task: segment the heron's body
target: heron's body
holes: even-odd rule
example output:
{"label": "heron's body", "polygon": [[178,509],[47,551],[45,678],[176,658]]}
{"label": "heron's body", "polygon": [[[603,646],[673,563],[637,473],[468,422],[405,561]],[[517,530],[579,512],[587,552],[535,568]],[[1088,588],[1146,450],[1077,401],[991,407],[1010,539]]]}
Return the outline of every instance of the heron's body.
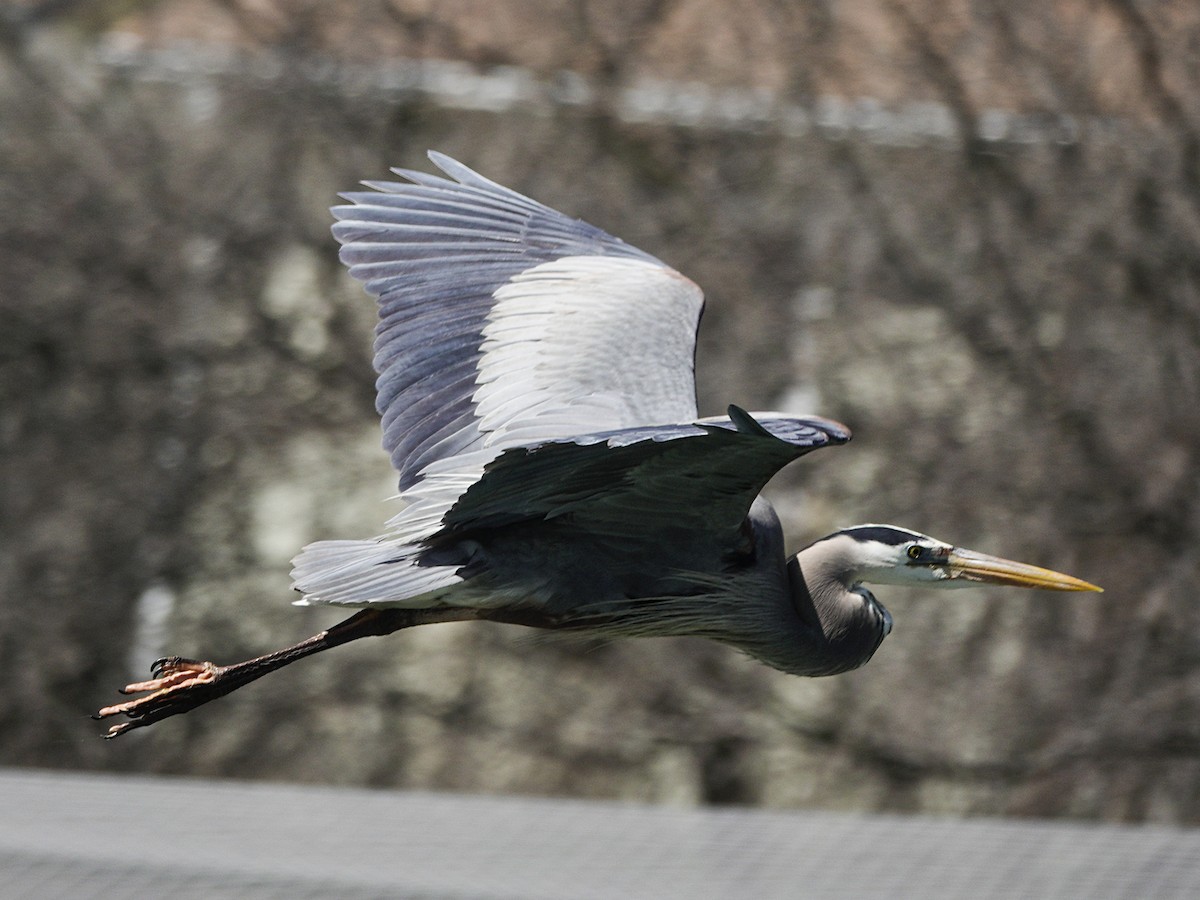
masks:
{"label": "heron's body", "polygon": [[476,619],[631,636],[694,635],[727,643],[782,671],[803,675],[831,675],[865,664],[891,629],[891,618],[862,584],[866,581],[950,586],[975,580],[1066,590],[1095,589],[1067,576],[960,550],[895,526],[866,526],[835,533],[787,559],[779,519],[758,493],[780,468],[811,451],[850,440],[847,428],[826,419],[728,409],[728,416],[697,419],[693,362],[703,297],[698,286],[650,255],[484,178],[445,156],[430,154],[449,179],[399,169],[404,183],[370,183],[375,191],[346,194],[350,204],[334,208],[342,261],[380,302],[374,361],[385,448],[397,470],[403,507],[376,539],[317,541],[296,557],[292,578],[305,603],[363,610],[333,629],[271,655],[226,667],[174,658],[156,663],[154,680],[127,687],[150,695],[101,710],[100,716],[128,715],[108,736],[183,712],[306,655],[358,638],[431,622]]}

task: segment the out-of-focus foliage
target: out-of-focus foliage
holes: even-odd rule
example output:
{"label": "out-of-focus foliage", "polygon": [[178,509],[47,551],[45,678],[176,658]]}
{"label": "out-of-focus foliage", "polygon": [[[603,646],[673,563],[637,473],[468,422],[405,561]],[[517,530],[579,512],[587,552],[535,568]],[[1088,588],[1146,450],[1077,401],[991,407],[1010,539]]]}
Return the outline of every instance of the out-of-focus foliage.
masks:
{"label": "out-of-focus foliage", "polygon": [[[1200,808],[1200,613],[1192,596],[1200,550],[1200,13],[1192,3],[812,2],[658,2],[329,4],[308,0],[85,3],[29,1],[0,18],[0,762],[644,799],[1198,821]],[[898,627],[867,669],[810,682],[768,671],[718,646],[682,641],[594,645],[483,625],[437,626],[325,655],[198,712],[110,744],[84,716],[162,651],[230,661],[287,644],[335,620],[328,612],[288,608],[287,558],[306,540],[377,532],[395,483],[378,443],[369,360],[372,302],[339,271],[326,208],[338,192],[397,165],[421,167],[428,146],[634,242],[696,279],[709,295],[698,364],[702,412],[739,405],[821,412],[851,425],[855,443],[799,463],[773,489],[795,545],[853,521],[883,520],[1078,574],[1107,587],[1103,596],[880,593]]]}

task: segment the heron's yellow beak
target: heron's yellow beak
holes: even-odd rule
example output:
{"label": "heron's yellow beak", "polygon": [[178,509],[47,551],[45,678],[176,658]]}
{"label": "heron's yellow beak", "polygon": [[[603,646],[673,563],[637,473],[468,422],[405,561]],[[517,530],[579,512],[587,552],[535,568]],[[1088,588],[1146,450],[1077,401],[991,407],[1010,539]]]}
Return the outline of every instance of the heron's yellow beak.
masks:
{"label": "heron's yellow beak", "polygon": [[956,548],[951,551],[945,564],[951,578],[974,582],[1059,591],[1103,591],[1100,587],[1071,576],[1034,566],[992,556],[967,549]]}

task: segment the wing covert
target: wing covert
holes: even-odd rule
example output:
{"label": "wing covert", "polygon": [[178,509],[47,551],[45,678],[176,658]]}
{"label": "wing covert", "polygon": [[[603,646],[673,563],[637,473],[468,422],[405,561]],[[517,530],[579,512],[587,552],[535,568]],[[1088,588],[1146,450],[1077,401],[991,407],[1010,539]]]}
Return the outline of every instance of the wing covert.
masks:
{"label": "wing covert", "polygon": [[703,420],[691,425],[650,426],[589,435],[506,450],[486,466],[482,477],[465,491],[444,516],[441,531],[430,538],[458,536],[476,529],[498,528],[526,520],[542,520],[568,516],[584,531],[616,538],[681,533],[690,541],[730,539],[740,528],[750,506],[770,478],[786,464],[817,448],[848,442],[851,433],[841,424],[817,417],[793,418],[777,414],[758,414],[759,420],[732,406],[728,416]]}

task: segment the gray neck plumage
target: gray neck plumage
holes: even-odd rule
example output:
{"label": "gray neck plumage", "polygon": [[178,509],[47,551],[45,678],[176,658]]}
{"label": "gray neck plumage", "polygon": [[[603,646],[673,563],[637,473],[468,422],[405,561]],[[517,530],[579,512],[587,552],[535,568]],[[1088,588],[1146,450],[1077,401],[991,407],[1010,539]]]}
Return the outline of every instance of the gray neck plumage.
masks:
{"label": "gray neck plumage", "polygon": [[891,617],[863,585],[853,583],[850,573],[829,570],[818,556],[815,560],[810,548],[787,562],[791,600],[806,628],[812,670],[802,674],[831,675],[852,670],[866,664],[891,630]]}
{"label": "gray neck plumage", "polygon": [[788,561],[784,558],[782,529],[771,506],[759,498],[752,507],[749,517],[755,548],[754,590],[772,599],[770,604],[742,606],[759,610],[753,624],[736,637],[719,637],[780,671],[807,676],[833,675],[859,667],[869,660],[890,628],[890,617],[861,584],[853,584],[853,571],[838,558],[837,545],[825,546],[819,541]]}

